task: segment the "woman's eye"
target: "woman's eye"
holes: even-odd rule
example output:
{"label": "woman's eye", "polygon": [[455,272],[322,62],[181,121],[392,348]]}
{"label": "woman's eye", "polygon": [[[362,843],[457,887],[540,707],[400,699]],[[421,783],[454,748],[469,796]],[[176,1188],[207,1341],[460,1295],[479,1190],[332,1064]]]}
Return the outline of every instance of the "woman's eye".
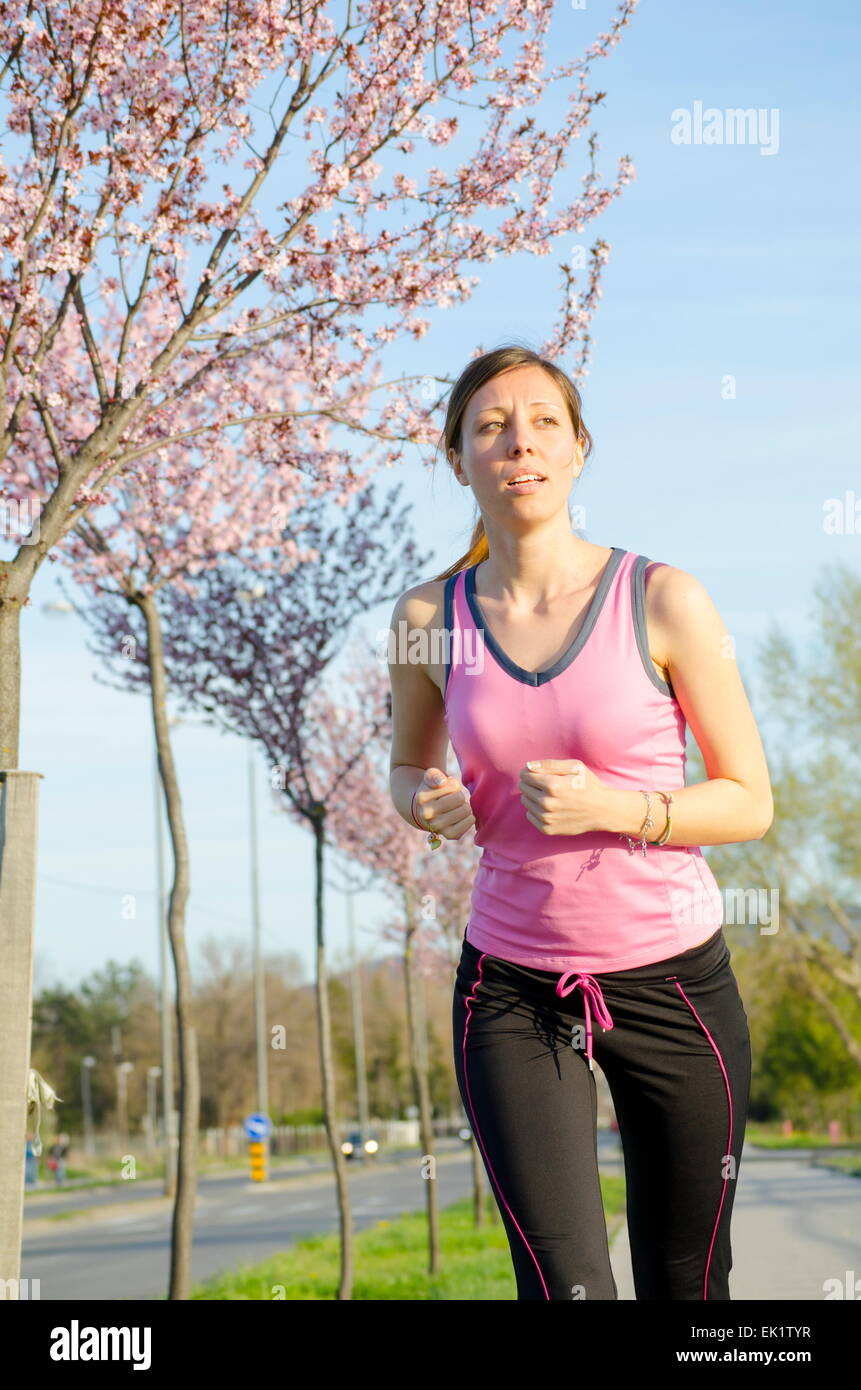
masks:
{"label": "woman's eye", "polygon": [[[483,432],[488,428],[494,425],[500,425],[504,422],[498,420],[486,422],[481,428],[481,432]],[[543,421],[548,421],[553,424],[557,424],[558,423],[555,417],[546,416],[539,418]]]}

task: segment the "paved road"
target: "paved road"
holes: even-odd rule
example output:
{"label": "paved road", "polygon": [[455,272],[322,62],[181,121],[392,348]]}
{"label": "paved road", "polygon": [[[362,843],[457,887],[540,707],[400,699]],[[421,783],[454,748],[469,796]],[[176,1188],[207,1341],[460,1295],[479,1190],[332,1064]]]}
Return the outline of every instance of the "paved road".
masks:
{"label": "paved road", "polygon": [[[118,1215],[65,1225],[61,1220],[48,1232],[43,1221],[25,1221],[21,1277],[40,1280],[41,1300],[139,1300],[166,1296],[172,1202],[164,1198],[137,1213],[126,1204],[118,1205]],[[255,1263],[286,1248],[305,1236],[337,1230],[334,1180],[330,1172],[260,1185],[247,1179],[201,1180],[195,1210],[192,1276],[194,1283],[244,1263]],[[417,1156],[400,1164],[350,1168],[349,1178],[355,1230],[424,1206],[425,1194]],[[469,1194],[471,1185],[468,1152],[458,1152],[438,1160],[439,1201],[443,1206]],[[84,1194],[80,1193],[74,1206],[82,1208]]]}
{"label": "paved road", "polygon": [[[732,1300],[787,1300],[822,1301],[833,1286],[825,1282],[832,1279],[845,1288],[848,1272],[861,1281],[861,1180],[824,1167],[815,1167],[792,1151],[773,1152],[744,1145],[732,1220],[733,1264],[729,1279]],[[611,1261],[620,1299],[635,1299],[627,1229],[623,1224],[611,1248]],[[861,1285],[853,1297],[861,1297]]]}
{"label": "paved road", "polygon": [[[47,1184],[25,1198],[24,1213],[25,1235],[28,1223],[35,1223],[62,1213],[100,1210],[129,1203],[148,1202],[163,1195],[163,1179],[135,1179],[79,1189],[72,1181],[59,1187]],[[317,1156],[270,1163],[270,1179],[277,1180],[295,1175],[331,1174],[331,1159]],[[247,1167],[200,1176],[198,1190],[246,1191],[250,1185]],[[385,1158],[395,1161],[413,1159],[414,1149],[388,1150]],[[463,1147],[461,1142],[443,1140],[437,1152],[460,1152]]]}
{"label": "paved road", "polygon": [[[135,1182],[106,1189],[52,1194],[26,1205],[21,1278],[39,1279],[42,1300],[133,1300],[165,1296],[168,1279],[171,1202],[161,1196],[160,1182]],[[311,1173],[279,1180],[275,1168],[268,1184],[252,1183],[244,1174],[200,1179],[194,1225],[193,1282],[264,1259],[308,1235],[337,1231],[338,1225],[334,1183],[329,1164],[322,1160]],[[348,1165],[355,1229],[362,1229],[384,1218],[396,1218],[404,1212],[424,1209],[425,1193],[418,1152],[412,1151],[394,1162]],[[441,1206],[471,1195],[469,1151],[457,1141],[440,1146],[437,1170]],[[603,1171],[622,1172],[619,1142],[608,1132],[598,1134]],[[91,1210],[98,1219],[53,1224],[44,1219],[49,1212]]]}
{"label": "paved road", "polygon": [[[861,1276],[861,1180],[813,1165],[791,1150],[776,1154],[745,1145],[733,1218],[733,1265],[731,1287],[733,1300],[823,1300],[829,1279],[841,1286]],[[80,1210],[85,1204],[101,1212],[98,1220],[46,1228],[33,1205],[26,1209],[22,1277],[40,1279],[43,1300],[137,1300],[165,1296],[168,1269],[171,1202],[159,1198],[160,1184],[136,1184],[134,1198],[144,1203],[139,1212],[123,1198],[133,1195],[124,1191],[56,1194],[39,1206]],[[196,1210],[193,1271],[195,1281],[281,1251],[303,1236],[337,1230],[334,1182],[326,1164],[320,1172],[256,1185],[243,1176],[201,1179]],[[424,1206],[424,1190],[415,1153],[401,1163],[349,1167],[356,1230]],[[437,1178],[441,1205],[466,1197],[472,1189],[468,1153],[456,1149],[438,1161]],[[610,1253],[621,1300],[634,1297],[626,1228],[623,1224]],[[602,1172],[622,1172],[619,1149],[611,1134],[598,1135]],[[103,1213],[109,1202],[117,1202],[116,1216]]]}

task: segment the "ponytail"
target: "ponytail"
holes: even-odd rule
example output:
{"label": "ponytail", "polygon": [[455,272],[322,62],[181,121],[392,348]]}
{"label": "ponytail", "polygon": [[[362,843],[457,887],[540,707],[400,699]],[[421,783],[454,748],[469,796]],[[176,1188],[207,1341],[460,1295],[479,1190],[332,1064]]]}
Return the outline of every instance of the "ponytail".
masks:
{"label": "ponytail", "polygon": [[469,550],[441,574],[434,576],[435,580],[445,580],[462,570],[477,564],[487,558],[489,554],[489,548],[482,518],[478,517],[474,527]]}

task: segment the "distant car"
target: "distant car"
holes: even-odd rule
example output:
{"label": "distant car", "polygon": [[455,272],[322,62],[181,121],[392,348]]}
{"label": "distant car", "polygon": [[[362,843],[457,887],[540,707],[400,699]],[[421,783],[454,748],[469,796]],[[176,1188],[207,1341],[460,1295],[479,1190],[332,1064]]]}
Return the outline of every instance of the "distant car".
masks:
{"label": "distant car", "polygon": [[342,1153],[349,1159],[373,1157],[379,1153],[379,1144],[376,1138],[370,1135],[366,1136],[363,1143],[360,1131],[356,1130],[351,1132],[341,1145]]}

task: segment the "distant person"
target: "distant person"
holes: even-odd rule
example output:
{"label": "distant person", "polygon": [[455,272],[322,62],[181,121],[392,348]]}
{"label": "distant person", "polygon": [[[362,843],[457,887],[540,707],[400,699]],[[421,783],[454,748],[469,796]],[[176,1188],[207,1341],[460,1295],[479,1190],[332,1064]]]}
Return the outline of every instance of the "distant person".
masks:
{"label": "distant person", "polygon": [[68,1134],[60,1133],[48,1152],[48,1168],[53,1171],[56,1185],[60,1185],[64,1182],[66,1173],[65,1162],[70,1143]]}
{"label": "distant person", "polygon": [[32,1132],[28,1131],[26,1136],[25,1159],[25,1187],[35,1188],[38,1183],[38,1160],[35,1152]]}

